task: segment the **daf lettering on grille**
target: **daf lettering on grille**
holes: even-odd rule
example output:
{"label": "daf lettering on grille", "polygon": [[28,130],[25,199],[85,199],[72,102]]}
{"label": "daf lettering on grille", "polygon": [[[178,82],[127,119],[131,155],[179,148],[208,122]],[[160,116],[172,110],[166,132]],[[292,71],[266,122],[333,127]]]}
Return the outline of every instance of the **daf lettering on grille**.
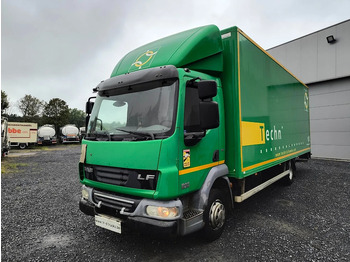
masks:
{"label": "daf lettering on grille", "polygon": [[142,176],[142,174],[138,174],[138,175],[137,179],[140,180],[153,180],[155,177],[155,175],[153,175],[147,174],[146,176]]}

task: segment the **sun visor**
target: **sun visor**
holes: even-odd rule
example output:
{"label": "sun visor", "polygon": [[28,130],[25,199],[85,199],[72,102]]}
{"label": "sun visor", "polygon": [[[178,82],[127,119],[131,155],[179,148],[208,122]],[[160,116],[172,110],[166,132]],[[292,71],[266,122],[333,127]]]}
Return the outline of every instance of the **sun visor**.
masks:
{"label": "sun visor", "polygon": [[114,90],[120,89],[124,87],[128,88],[129,87],[135,85],[158,81],[162,81],[169,80],[173,79],[174,80],[178,78],[178,73],[177,68],[171,65],[159,67],[151,68],[139,71],[132,74],[127,73],[122,75],[112,77],[98,84],[94,91],[98,91],[100,95],[104,95],[107,91]]}

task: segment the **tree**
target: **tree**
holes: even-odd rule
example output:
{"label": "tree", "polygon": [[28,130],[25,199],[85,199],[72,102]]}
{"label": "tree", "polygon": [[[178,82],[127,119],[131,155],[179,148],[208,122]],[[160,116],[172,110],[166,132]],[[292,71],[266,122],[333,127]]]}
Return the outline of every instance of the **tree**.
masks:
{"label": "tree", "polygon": [[72,109],[69,109],[69,123],[71,124],[75,124],[78,128],[81,127],[85,126],[85,119],[86,115],[84,111],[80,110],[79,110],[76,108]]}
{"label": "tree", "polygon": [[30,95],[25,95],[24,97],[20,99],[18,103],[18,107],[22,113],[25,121],[31,121],[35,118],[38,118],[42,110],[44,102],[35,97],[34,97]]}
{"label": "tree", "polygon": [[23,117],[19,116],[16,114],[8,114],[7,117],[9,122],[24,122]]}
{"label": "tree", "polygon": [[58,98],[54,98],[49,101],[49,103],[45,104],[43,112],[43,117],[46,122],[46,124],[51,124],[55,125],[56,131],[58,133],[60,127],[62,127],[67,124],[68,124],[69,118],[69,108],[66,102],[65,101]]}
{"label": "tree", "polygon": [[2,115],[6,112],[9,107],[9,103],[7,95],[4,91],[1,90],[1,115]]}

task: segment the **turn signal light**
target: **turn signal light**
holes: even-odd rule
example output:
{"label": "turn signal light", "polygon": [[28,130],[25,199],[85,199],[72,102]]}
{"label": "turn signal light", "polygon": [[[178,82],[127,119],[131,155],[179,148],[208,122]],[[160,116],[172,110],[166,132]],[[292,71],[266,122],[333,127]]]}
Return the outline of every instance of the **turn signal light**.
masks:
{"label": "turn signal light", "polygon": [[146,209],[146,213],[150,216],[164,218],[173,218],[177,216],[179,212],[177,207],[163,207],[151,206],[147,206]]}

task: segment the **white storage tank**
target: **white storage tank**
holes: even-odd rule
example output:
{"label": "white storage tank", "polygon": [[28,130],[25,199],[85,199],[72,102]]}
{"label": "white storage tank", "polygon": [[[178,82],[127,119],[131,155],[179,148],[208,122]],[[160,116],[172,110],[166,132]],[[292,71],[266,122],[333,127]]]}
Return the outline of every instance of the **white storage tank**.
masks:
{"label": "white storage tank", "polygon": [[39,145],[46,144],[56,144],[57,142],[56,133],[55,129],[53,125],[46,124],[46,125],[41,126],[38,130],[38,143]]}
{"label": "white storage tank", "polygon": [[60,129],[61,133],[60,139],[61,143],[69,143],[80,142],[80,132],[78,128],[74,125],[72,124],[68,124],[66,125]]}

